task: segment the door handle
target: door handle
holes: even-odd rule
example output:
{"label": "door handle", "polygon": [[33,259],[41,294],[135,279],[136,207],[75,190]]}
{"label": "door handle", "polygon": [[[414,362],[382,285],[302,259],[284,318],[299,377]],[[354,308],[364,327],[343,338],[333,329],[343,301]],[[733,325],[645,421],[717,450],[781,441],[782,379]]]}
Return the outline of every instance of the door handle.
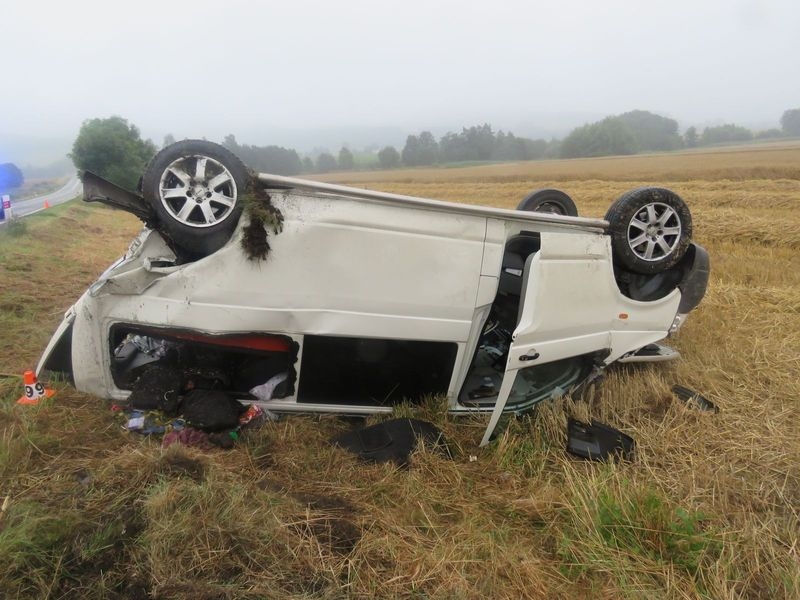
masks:
{"label": "door handle", "polygon": [[519,359],[521,361],[530,361],[538,359],[540,356],[539,352],[534,351],[533,352],[525,355],[520,356]]}

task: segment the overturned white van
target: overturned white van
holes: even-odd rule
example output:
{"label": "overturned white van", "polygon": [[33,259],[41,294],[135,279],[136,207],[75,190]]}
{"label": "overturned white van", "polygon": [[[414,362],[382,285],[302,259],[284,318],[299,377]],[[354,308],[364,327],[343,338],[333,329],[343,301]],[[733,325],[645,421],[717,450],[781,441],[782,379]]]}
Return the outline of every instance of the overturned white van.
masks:
{"label": "overturned white van", "polygon": [[[409,197],[264,174],[252,174],[226,149],[205,141],[187,140],[165,148],[147,165],[140,195],[121,190],[88,173],[84,176],[85,199],[102,201],[138,214],[146,225],[127,251],[69,309],[41,359],[38,371],[64,372],[79,390],[123,402],[138,374],[152,364],[168,363],[210,379],[243,401],[253,401],[272,411],[359,414],[389,412],[397,402],[417,402],[429,395],[444,395],[452,413],[488,412],[493,414],[483,442],[487,442],[502,412],[524,410],[589,380],[614,361],[637,355],[645,357],[656,342],[675,332],[706,292],[709,264],[707,252],[691,241],[691,217],[682,199],[662,188],[639,188],[617,199],[603,220],[577,217],[573,202],[564,193],[548,189],[527,196],[516,211]],[[243,206],[247,190],[267,200],[274,230],[258,259],[241,242],[264,220]],[[249,390],[272,380],[268,393],[257,398]]]}

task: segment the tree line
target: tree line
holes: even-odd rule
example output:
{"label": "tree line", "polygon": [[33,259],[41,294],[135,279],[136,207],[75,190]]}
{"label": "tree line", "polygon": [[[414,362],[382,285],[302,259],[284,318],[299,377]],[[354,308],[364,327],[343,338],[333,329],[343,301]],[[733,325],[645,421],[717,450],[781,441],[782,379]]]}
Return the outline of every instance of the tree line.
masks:
{"label": "tree line", "polygon": [[[429,131],[408,135],[401,151],[389,144],[370,156],[374,167],[386,169],[484,161],[535,160],[549,158],[569,158],[632,154],[640,152],[661,151],[800,135],[800,108],[785,110],[780,120],[781,127],[755,132],[735,124],[706,127],[701,131],[692,126],[680,135],[677,121],[647,111],[635,110],[576,127],[562,140],[527,139],[501,130],[496,133],[488,122],[445,134],[438,139]],[[138,128],[121,117],[115,116],[105,119],[91,119],[83,123],[69,156],[78,169],[91,171],[129,189],[135,189],[142,170],[158,149],[151,140],[142,140]],[[273,145],[263,146],[239,144],[234,135],[227,135],[222,143],[254,170],[289,176],[304,173],[321,173],[365,167],[348,147],[343,146],[336,155],[328,151],[320,151],[314,156],[301,156],[296,150]],[[0,164],[0,189],[18,187],[22,182],[22,174],[14,164]],[[169,133],[164,139],[165,147],[176,140]]]}
{"label": "tree line", "polygon": [[[463,128],[460,133],[449,132],[437,140],[430,131],[408,136],[404,147],[399,151],[393,146],[385,146],[377,152],[372,166],[389,169],[405,166],[426,166],[445,163],[484,161],[533,160],[547,157],[552,143],[542,139],[534,140],[515,136],[512,132],[494,132],[489,124]],[[301,157],[294,149],[277,146],[259,146],[238,144],[234,135],[226,135],[222,145],[236,154],[249,166],[255,170],[284,175],[293,175],[301,173],[323,173],[340,170],[351,170],[357,167],[355,156],[349,148],[343,146],[336,155],[326,150],[316,153],[315,157],[309,156]]]}
{"label": "tree line", "polygon": [[770,139],[788,136],[800,136],[800,109],[792,109],[784,112],[781,118],[781,129],[776,128],[755,132],[742,126],[731,124],[705,127],[701,132],[694,126],[688,127],[682,136],[679,132],[677,121],[645,111],[636,110],[577,127],[563,140],[561,147],[561,158],[569,158],[635,154],[641,152],[664,151],[750,141],[756,139]]}

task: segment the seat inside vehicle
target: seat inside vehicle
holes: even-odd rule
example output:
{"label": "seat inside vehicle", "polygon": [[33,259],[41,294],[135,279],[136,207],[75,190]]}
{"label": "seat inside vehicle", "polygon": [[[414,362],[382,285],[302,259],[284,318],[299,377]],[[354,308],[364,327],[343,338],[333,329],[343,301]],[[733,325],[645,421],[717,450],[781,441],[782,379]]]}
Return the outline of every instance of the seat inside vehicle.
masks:
{"label": "seat inside vehicle", "polygon": [[519,297],[521,293],[523,272],[526,259],[540,249],[541,244],[540,235],[534,232],[521,231],[519,235],[512,237],[506,244],[504,251],[498,287],[498,293],[509,294]]}

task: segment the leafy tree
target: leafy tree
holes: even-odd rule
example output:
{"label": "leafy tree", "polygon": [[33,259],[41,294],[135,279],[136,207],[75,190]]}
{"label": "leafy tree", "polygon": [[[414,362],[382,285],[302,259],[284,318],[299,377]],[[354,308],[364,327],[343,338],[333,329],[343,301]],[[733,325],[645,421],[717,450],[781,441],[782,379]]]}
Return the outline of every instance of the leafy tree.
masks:
{"label": "leafy tree", "polygon": [[682,147],[682,140],[678,132],[678,125],[677,121],[647,111],[635,110],[620,115],[615,118],[629,129],[635,138],[638,151],[668,151]]}
{"label": "leafy tree", "polygon": [[588,157],[611,155],[623,155],[634,154],[637,150],[636,139],[627,125],[614,117],[609,117],[599,122],[584,125],[573,130],[563,141],[561,147],[561,156],[565,158]]}
{"label": "leafy tree", "polygon": [[729,143],[741,141],[748,141],[753,139],[753,133],[749,129],[733,124],[727,124],[719,126],[711,127],[706,127],[703,132],[701,138],[702,145]]}
{"label": "leafy tree", "polygon": [[507,135],[502,130],[497,133],[491,158],[495,160],[510,160],[523,159],[527,157],[527,151],[524,140],[515,136],[510,131]]}
{"label": "leafy tree", "polygon": [[316,162],[317,172],[324,173],[336,170],[338,168],[338,164],[335,157],[329,153],[326,152],[321,154],[317,158],[317,164]]}
{"label": "leafy tree", "polygon": [[20,187],[24,182],[24,177],[22,172],[14,163],[5,163],[0,165],[0,192],[5,192],[12,189]]}
{"label": "leafy tree", "polygon": [[239,145],[234,135],[230,134],[224,138],[222,145],[230,150],[240,158],[243,162],[256,171],[265,172],[281,175],[294,175],[300,173],[302,169],[302,163],[299,156],[295,150],[272,145],[263,147],[251,145]]}
{"label": "leafy tree", "polygon": [[[453,162],[499,160],[525,160],[545,158],[552,145],[542,139],[532,140],[515,136],[512,132],[499,131],[495,135],[490,124],[485,124],[463,128],[459,133],[449,132],[442,136],[438,145],[438,162]],[[403,161],[407,164],[432,164],[428,155],[427,159],[421,158],[423,147],[427,145],[433,154],[432,137],[429,132],[423,132],[419,137],[409,136],[403,154]]]}
{"label": "leafy tree", "polygon": [[175,143],[176,141],[175,137],[170,133],[169,133],[164,136],[162,147],[162,148],[166,147]]}
{"label": "leafy tree", "polygon": [[378,152],[378,157],[381,168],[386,169],[392,169],[398,167],[400,164],[400,153],[392,146],[386,146]]}
{"label": "leafy tree", "polygon": [[466,139],[468,147],[472,149],[476,160],[491,160],[495,144],[495,137],[491,127],[487,122],[482,125],[470,127],[462,132]]}
{"label": "leafy tree", "polygon": [[445,162],[457,162],[471,160],[471,153],[464,135],[448,132],[440,140],[440,153],[441,159]]}
{"label": "leafy tree", "polygon": [[314,162],[309,156],[305,156],[302,160],[302,168],[303,172],[309,173],[314,171]]}
{"label": "leafy tree", "polygon": [[510,132],[506,133],[499,131],[496,136],[494,149],[491,158],[495,160],[525,160],[540,159],[544,158],[548,145],[547,141],[542,139],[533,140],[516,136]]}
{"label": "leafy tree", "polygon": [[422,165],[432,165],[438,162],[439,147],[437,142],[433,135],[428,131],[422,131],[419,137],[420,163]]}
{"label": "leafy tree", "polygon": [[432,134],[428,131],[423,131],[419,136],[409,135],[402,153],[402,159],[403,163],[409,166],[421,166],[434,164],[438,161],[439,146]]}
{"label": "leafy tree", "polygon": [[339,152],[338,159],[338,165],[340,169],[345,170],[353,170],[355,165],[353,153],[346,147],[342,147]]}
{"label": "leafy tree", "polygon": [[[490,125],[486,124],[463,129],[459,134],[449,132],[441,138],[439,146],[439,156],[442,161],[447,162],[491,160],[498,151],[497,141]],[[503,150],[506,154],[512,153],[514,144],[510,140],[508,144]],[[514,150],[518,153],[525,150],[520,146]],[[507,137],[503,134],[504,145]],[[516,158],[512,156],[508,158]]]}
{"label": "leafy tree", "polygon": [[91,171],[126,189],[135,189],[144,167],[156,151],[155,145],[149,140],[142,140],[138,128],[121,117],[113,116],[105,119],[93,119],[84,121],[69,156],[78,169]]}
{"label": "leafy tree", "polygon": [[684,135],[684,141],[687,147],[692,148],[696,147],[698,144],[698,136],[696,128],[694,126],[690,126],[686,131]]}
{"label": "leafy tree", "polygon": [[634,110],[574,129],[563,142],[560,153],[565,158],[622,154],[630,154],[642,151],[668,151],[682,147],[684,141],[679,134],[677,121],[646,111]]}
{"label": "leafy tree", "polygon": [[783,132],[787,135],[794,136],[800,136],[800,108],[790,109],[785,111],[782,116],[780,121]]}
{"label": "leafy tree", "polygon": [[420,163],[418,162],[419,148],[419,138],[415,135],[409,135],[407,138],[406,143],[402,151],[402,162],[408,166],[415,166]]}

